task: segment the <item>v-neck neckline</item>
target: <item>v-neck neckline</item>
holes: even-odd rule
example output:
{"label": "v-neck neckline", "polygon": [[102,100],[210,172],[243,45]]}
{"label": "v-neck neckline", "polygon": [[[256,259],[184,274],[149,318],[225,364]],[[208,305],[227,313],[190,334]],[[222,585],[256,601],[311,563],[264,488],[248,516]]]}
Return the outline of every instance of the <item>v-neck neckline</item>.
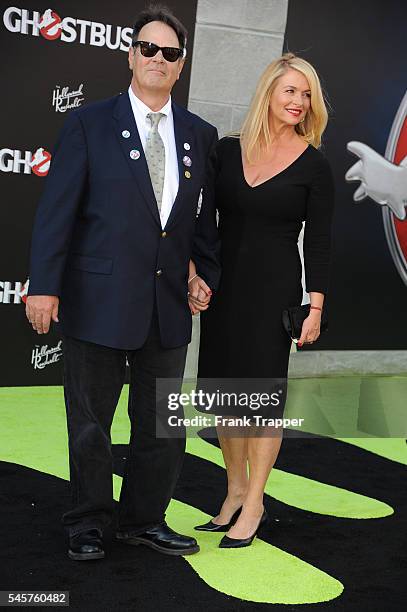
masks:
{"label": "v-neck neckline", "polygon": [[245,176],[243,160],[241,147],[239,141],[239,154],[242,172],[243,179],[248,188],[255,189],[269,182],[275,178],[285,172],[300,160],[304,154],[308,151],[311,146],[310,143],[302,153],[298,156],[287,166],[277,173],[258,184],[253,186],[249,184]]}

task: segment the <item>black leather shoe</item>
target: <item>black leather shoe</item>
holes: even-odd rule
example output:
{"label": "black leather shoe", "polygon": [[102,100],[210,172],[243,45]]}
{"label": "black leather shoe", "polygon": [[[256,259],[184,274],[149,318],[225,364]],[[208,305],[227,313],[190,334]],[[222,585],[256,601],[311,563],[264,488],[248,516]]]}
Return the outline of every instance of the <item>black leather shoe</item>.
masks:
{"label": "black leather shoe", "polygon": [[102,559],[105,555],[102,543],[102,533],[97,529],[90,529],[92,530],[85,531],[69,538],[69,546],[68,555],[71,559],[79,561],[86,560]]}
{"label": "black leather shoe", "polygon": [[237,548],[246,547],[251,545],[259,530],[265,523],[267,521],[268,517],[266,510],[264,508],[264,511],[258,526],[253,535],[247,538],[243,539],[231,538],[226,535],[222,538],[219,544],[219,548]]}
{"label": "black leather shoe", "polygon": [[218,532],[224,532],[228,531],[231,526],[235,523],[237,519],[240,514],[242,507],[240,507],[233,515],[230,520],[228,524],[216,524],[211,520],[205,524],[199,525],[194,527],[194,529],[199,531]]}
{"label": "black leather shoe", "polygon": [[144,533],[138,533],[119,531],[116,534],[116,538],[129,545],[136,545],[143,544],[153,549],[166,554],[173,555],[185,555],[197,553],[200,549],[195,539],[191,537],[180,535],[173,530],[164,522],[147,529]]}

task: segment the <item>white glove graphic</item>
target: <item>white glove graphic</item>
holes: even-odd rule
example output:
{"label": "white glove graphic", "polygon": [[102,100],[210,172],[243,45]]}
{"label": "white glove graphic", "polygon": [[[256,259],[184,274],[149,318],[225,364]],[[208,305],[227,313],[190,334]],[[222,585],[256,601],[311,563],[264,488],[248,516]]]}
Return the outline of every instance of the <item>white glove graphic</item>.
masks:
{"label": "white glove graphic", "polygon": [[356,141],[347,143],[347,149],[360,158],[347,172],[345,176],[346,181],[361,181],[360,185],[355,192],[353,198],[355,202],[359,202],[368,196],[381,205],[387,205],[399,220],[406,219],[407,193],[407,157],[405,157],[399,165],[394,164],[387,160],[367,145]]}

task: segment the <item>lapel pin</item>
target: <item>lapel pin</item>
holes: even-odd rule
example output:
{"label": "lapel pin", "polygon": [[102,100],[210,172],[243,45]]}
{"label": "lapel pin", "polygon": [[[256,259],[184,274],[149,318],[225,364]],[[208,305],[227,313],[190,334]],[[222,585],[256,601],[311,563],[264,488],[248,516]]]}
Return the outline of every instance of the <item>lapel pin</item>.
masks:
{"label": "lapel pin", "polygon": [[135,160],[139,159],[140,155],[140,152],[137,150],[131,150],[129,155],[131,159]]}
{"label": "lapel pin", "polygon": [[186,142],[185,141],[184,145],[183,145],[185,150],[189,151],[190,149],[190,144]]}
{"label": "lapel pin", "polygon": [[186,156],[183,157],[183,162],[185,166],[190,167],[192,165],[192,161],[191,161],[190,157]]}
{"label": "lapel pin", "polygon": [[127,130],[123,130],[122,132],[122,136],[125,138],[129,138],[130,136],[130,132]]}
{"label": "lapel pin", "polygon": [[191,179],[191,174],[187,169],[184,174],[185,174],[185,177],[189,179],[190,177]]}

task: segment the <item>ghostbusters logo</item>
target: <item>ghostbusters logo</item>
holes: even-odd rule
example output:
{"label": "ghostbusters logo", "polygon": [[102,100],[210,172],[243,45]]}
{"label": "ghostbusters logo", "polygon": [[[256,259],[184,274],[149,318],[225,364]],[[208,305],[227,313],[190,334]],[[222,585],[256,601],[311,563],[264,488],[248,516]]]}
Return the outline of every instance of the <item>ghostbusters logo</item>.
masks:
{"label": "ghostbusters logo", "polygon": [[48,40],[55,40],[61,36],[62,20],[59,15],[50,9],[47,9],[42,16],[40,21],[38,25],[40,32],[43,37]]}
{"label": "ghostbusters logo", "polygon": [[369,197],[382,207],[383,220],[386,237],[390,251],[397,269],[403,281],[407,285],[407,172],[407,92],[406,92],[394,119],[388,140],[384,157],[365,144],[360,142],[353,141],[348,143],[347,149],[360,158],[347,172],[344,178],[348,181],[360,181],[360,185],[354,193],[353,198],[355,202],[359,202],[367,197]]}
{"label": "ghostbusters logo", "polygon": [[41,37],[49,41],[57,40],[64,43],[73,43],[77,42],[97,47],[106,47],[111,50],[119,50],[127,52],[132,43],[132,28],[101,23],[66,15],[62,17],[51,8],[41,11],[10,6],[4,9],[2,22],[4,26],[10,33],[17,34],[30,35],[36,37]]}
{"label": "ghostbusters logo", "polygon": [[23,285],[21,291],[19,292],[19,296],[21,300],[25,305],[27,301],[27,300],[29,284],[29,279],[27,279]]}
{"label": "ghostbusters logo", "polygon": [[51,161],[51,154],[43,148],[41,146],[33,155],[30,165],[33,173],[40,177],[45,177],[48,173]]}

